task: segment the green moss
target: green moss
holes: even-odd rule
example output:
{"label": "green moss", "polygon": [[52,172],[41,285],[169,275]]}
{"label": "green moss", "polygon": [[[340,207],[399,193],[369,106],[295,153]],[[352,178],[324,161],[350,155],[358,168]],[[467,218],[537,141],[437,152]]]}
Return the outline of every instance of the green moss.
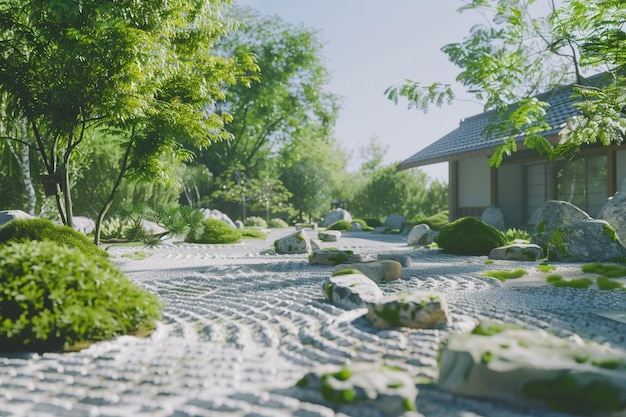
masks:
{"label": "green moss", "polygon": [[621,362],[615,359],[606,359],[608,360],[598,361],[600,360],[595,360],[591,362],[593,366],[599,367],[605,369],[609,369],[613,370],[619,368],[621,364]]}
{"label": "green moss", "polygon": [[543,264],[538,266],[538,271],[543,273],[547,273],[553,271],[554,271],[558,268],[556,266],[545,264]]}
{"label": "green moss", "polygon": [[587,288],[593,284],[593,281],[587,278],[580,278],[569,280],[565,280],[559,275],[550,275],[546,277],[546,282],[551,285],[555,287],[564,287],[584,289]]}
{"label": "green moss", "polygon": [[521,330],[525,327],[517,325],[505,323],[501,323],[489,321],[485,321],[480,323],[473,329],[472,334],[474,335],[487,336],[491,336],[502,332],[506,330]]}
{"label": "green moss", "polygon": [[418,411],[416,406],[413,401],[410,400],[406,398],[404,398],[403,401],[403,406],[406,412],[407,411],[412,411],[416,412]]}
{"label": "green moss", "polygon": [[442,227],[438,235],[435,240],[438,246],[442,248],[444,253],[448,253],[460,255],[488,255],[493,248],[504,246],[508,243],[506,236],[500,231],[494,227],[478,219],[471,217],[464,217]]}
{"label": "green moss", "polygon": [[339,371],[331,374],[329,375],[333,377],[340,381],[346,381],[352,376],[352,372],[346,367],[344,367]]}
{"label": "green moss", "polygon": [[333,223],[327,227],[327,230],[348,231],[352,230],[352,222],[345,220],[341,220],[334,223]]}
{"label": "green moss", "polygon": [[551,379],[533,381],[526,384],[523,388],[523,394],[531,399],[540,400],[550,408],[558,411],[582,415],[611,413],[625,409],[626,405],[620,399],[621,394],[619,389],[607,382],[594,380],[582,387],[571,375],[564,374]]}
{"label": "green moss", "polygon": [[549,249],[553,249],[552,251],[549,251],[551,258],[556,259],[556,254],[555,256],[554,250],[566,257],[570,255],[569,251],[565,245],[563,235],[564,231],[557,229],[553,233],[550,237],[547,245]]}
{"label": "green moss", "polygon": [[238,242],[242,238],[242,234],[237,230],[231,227],[223,221],[209,218],[203,221],[203,230],[199,237],[194,233],[189,233],[184,240],[189,243],[218,244],[225,244]]}
{"label": "green moss", "polygon": [[400,311],[403,305],[404,304],[400,303],[396,304],[383,305],[382,310],[375,310],[375,315],[380,318],[386,321],[389,325],[393,327],[397,327],[401,325],[400,320]]}
{"label": "green moss", "polygon": [[358,274],[363,275],[363,274],[360,270],[354,269],[343,269],[345,270],[340,270],[333,273],[332,276],[338,276],[345,275]]}
{"label": "green moss", "polygon": [[619,239],[613,228],[608,224],[604,224],[603,230],[606,236],[613,242],[619,242]]}
{"label": "green moss", "polygon": [[599,289],[602,290],[614,290],[619,289],[623,290],[625,286],[621,283],[610,279],[610,278],[603,276],[597,278],[596,283]]}
{"label": "green moss", "polygon": [[333,300],[333,285],[332,283],[328,283],[324,286],[324,290],[329,301],[332,302]]}
{"label": "green moss", "polygon": [[493,358],[493,353],[490,351],[485,351],[481,356],[481,361],[483,364],[487,364],[490,363]]}
{"label": "green moss", "polygon": [[308,376],[305,375],[305,376],[300,379],[296,384],[297,387],[304,388],[308,386],[310,382]]}
{"label": "green moss", "polygon": [[616,265],[608,264],[592,263],[594,264],[584,264],[581,268],[584,273],[594,273],[608,277],[613,278],[626,276],[626,267]]}
{"label": "green moss", "polygon": [[495,278],[502,282],[506,281],[508,279],[516,279],[528,274],[528,272],[522,269],[517,269],[510,271],[503,270],[493,271],[486,271],[481,275],[490,277]]}
{"label": "green moss", "polygon": [[536,225],[536,231],[538,235],[542,235],[545,231],[546,226],[546,222],[545,220]]}
{"label": "green moss", "polygon": [[357,395],[355,389],[335,389],[329,379],[333,378],[339,381],[347,381],[352,376],[352,372],[347,367],[343,367],[342,369],[336,372],[322,375],[322,381],[321,394],[326,401],[342,404],[348,404],[357,400]]}
{"label": "green moss", "polygon": [[405,385],[402,382],[398,381],[399,382],[395,382],[388,384],[387,383],[387,388],[394,389],[399,388]]}
{"label": "green moss", "polygon": [[579,364],[586,363],[589,359],[589,357],[587,356],[575,356],[574,358],[575,362]]}
{"label": "green moss", "polygon": [[489,265],[489,264],[493,264],[495,261],[491,259],[486,259],[488,260],[485,260],[484,264]]}
{"label": "green moss", "polygon": [[338,264],[346,262],[350,259],[350,255],[349,255],[345,253],[335,253],[337,254],[330,255],[328,258],[329,261],[335,264]]}
{"label": "green moss", "polygon": [[122,257],[128,258],[134,260],[142,260],[147,258],[148,256],[148,254],[144,251],[138,251],[131,254],[123,254]]}

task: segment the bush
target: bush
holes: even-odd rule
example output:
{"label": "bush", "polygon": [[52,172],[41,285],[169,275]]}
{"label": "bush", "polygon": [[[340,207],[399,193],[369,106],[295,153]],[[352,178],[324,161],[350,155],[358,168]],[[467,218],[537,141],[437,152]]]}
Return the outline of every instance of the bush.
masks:
{"label": "bush", "polygon": [[0,350],[9,352],[22,351],[44,352],[49,351],[67,351],[79,344],[112,338],[116,336],[153,328],[153,322],[161,316],[162,307],[156,296],[137,287],[120,271],[102,257],[94,256],[54,242],[34,241],[23,243],[14,243],[0,247]]}
{"label": "bush", "polygon": [[83,234],[67,226],[55,224],[49,220],[45,219],[15,219],[4,225],[0,230],[0,247],[5,244],[33,241],[50,241],[81,250],[85,254],[103,257],[108,257],[108,253],[97,246]]}
{"label": "bush", "polygon": [[445,210],[438,213],[429,217],[417,216],[411,220],[411,224],[416,225],[421,224],[425,224],[429,226],[431,230],[436,231],[440,230],[443,226],[449,223],[449,211]]}
{"label": "bush", "polygon": [[220,244],[224,244],[237,242],[242,238],[242,234],[238,230],[234,229],[221,220],[208,218],[203,221],[203,228],[200,235],[193,233],[189,233],[185,239],[186,242],[191,243]]}
{"label": "bush", "polygon": [[346,231],[352,230],[352,222],[345,220],[340,220],[338,221],[333,223],[327,227],[327,230],[331,230]]}
{"label": "bush", "polygon": [[482,221],[472,217],[464,217],[441,227],[439,235],[434,239],[439,247],[446,253],[461,255],[488,255],[493,248],[504,246],[508,243],[506,236],[500,231],[494,227]]}
{"label": "bush", "polygon": [[267,228],[268,226],[267,222],[263,218],[255,216],[249,216],[244,222],[244,226],[249,227],[254,227]]}
{"label": "bush", "polygon": [[288,228],[289,226],[287,222],[282,219],[278,218],[273,218],[271,219],[270,219],[268,224],[269,228]]}

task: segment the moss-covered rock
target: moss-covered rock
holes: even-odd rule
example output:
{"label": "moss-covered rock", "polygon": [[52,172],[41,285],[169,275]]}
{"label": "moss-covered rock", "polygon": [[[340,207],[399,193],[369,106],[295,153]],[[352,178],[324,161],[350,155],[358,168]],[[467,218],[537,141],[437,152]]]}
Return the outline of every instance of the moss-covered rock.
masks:
{"label": "moss-covered rock", "polygon": [[190,233],[186,236],[185,241],[189,243],[218,244],[225,244],[238,242],[242,238],[242,234],[237,230],[233,228],[223,221],[218,219],[208,218],[203,221],[203,228],[200,234]]}
{"label": "moss-covered rock", "polygon": [[442,227],[435,241],[444,253],[460,255],[489,255],[490,251],[495,248],[506,245],[508,242],[504,233],[478,219],[471,217],[464,217]]}

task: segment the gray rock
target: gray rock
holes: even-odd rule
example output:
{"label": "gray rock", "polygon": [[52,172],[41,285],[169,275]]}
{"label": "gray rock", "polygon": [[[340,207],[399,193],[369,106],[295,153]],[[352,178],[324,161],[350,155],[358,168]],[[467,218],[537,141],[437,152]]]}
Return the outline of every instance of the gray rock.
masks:
{"label": "gray rock", "polygon": [[414,417],[421,416],[416,410],[415,404],[418,394],[418,390],[412,376],[406,373],[381,364],[369,363],[357,363],[340,367],[334,366],[315,370],[307,374],[297,382],[293,395],[302,401],[328,405],[334,410],[351,415],[356,415],[349,411],[351,403],[359,404],[359,410],[366,408],[372,408],[377,411],[376,415],[395,417]]}
{"label": "gray rock", "polygon": [[413,227],[409,233],[407,237],[407,244],[411,246],[424,246],[429,245],[433,243],[434,236],[433,232],[430,227],[426,224],[420,224]]}
{"label": "gray rock", "polygon": [[327,299],[335,305],[349,310],[353,309],[366,307],[377,300],[383,297],[383,293],[374,281],[355,270],[353,273],[334,275],[322,283],[322,290]]}
{"label": "gray rock", "polygon": [[626,178],[622,185],[621,190],[608,200],[603,207],[597,217],[598,219],[607,221],[615,231],[622,244],[626,245]]}
{"label": "gray rock", "polygon": [[389,254],[378,254],[376,258],[378,260],[394,260],[400,263],[402,267],[407,267],[411,266],[412,260],[411,262],[411,258],[409,255],[401,254],[387,253]]}
{"label": "gray rock", "polygon": [[406,226],[406,222],[404,217],[402,215],[396,214],[390,214],[386,219],[384,225],[387,229],[395,230],[399,230],[400,231],[404,230]]}
{"label": "gray rock", "polygon": [[236,220],[234,223],[236,228],[238,229],[242,229],[246,226],[244,224],[241,220]]}
{"label": "gray rock", "polygon": [[154,222],[148,220],[142,219],[140,223],[141,223],[142,228],[149,234],[155,236],[161,236],[169,232],[168,231],[168,230]]}
{"label": "gray rock", "polygon": [[500,260],[531,261],[536,261],[542,259],[544,255],[543,249],[539,246],[535,244],[528,244],[517,243],[492,249],[489,255],[489,259]]}
{"label": "gray rock", "polygon": [[373,303],[369,305],[369,310],[366,316],[374,326],[379,329],[398,327],[406,327],[419,329],[424,328],[431,328],[446,324],[448,320],[448,311],[447,304],[443,295],[430,292],[418,291],[392,294],[378,299]]}
{"label": "gray rock", "polygon": [[305,253],[308,254],[312,253],[312,248],[310,239],[304,230],[301,230],[274,241],[274,246],[278,254],[301,254]]}
{"label": "gray rock", "polygon": [[546,245],[549,258],[552,260],[570,262],[596,262],[609,261],[626,256],[626,249],[622,244],[612,228],[606,221],[600,220],[587,220],[574,223],[563,225],[555,229],[550,236]]}
{"label": "gray rock", "polygon": [[73,228],[78,231],[86,235],[93,232],[95,229],[95,222],[91,219],[87,217],[81,216],[73,216]]}
{"label": "gray rock", "polygon": [[339,240],[342,236],[342,235],[341,231],[333,230],[326,230],[324,231],[320,231],[318,234],[319,239],[324,242],[335,242]]}
{"label": "gray rock", "polygon": [[0,226],[5,224],[14,219],[32,219],[35,217],[21,210],[5,210],[0,212]]}
{"label": "gray rock", "polygon": [[351,231],[363,231],[363,229],[361,223],[357,222],[352,222],[352,226]]}
{"label": "gray rock", "polygon": [[591,219],[589,215],[577,207],[565,201],[560,201],[552,200],[544,203],[537,211],[534,215],[535,228],[531,238],[531,242],[545,248],[552,234],[558,227],[569,224]]}
{"label": "gray rock", "polygon": [[[588,415],[626,415],[626,352],[575,337],[564,339],[543,331],[528,331],[515,326],[509,326],[491,322],[482,322],[478,331],[471,334],[451,334],[443,347],[440,357],[440,370],[437,386],[441,389],[457,394],[491,400],[508,402],[528,407],[538,406],[553,407],[575,414],[585,411]],[[610,414],[615,411],[622,411],[618,414]]]}
{"label": "gray rock", "polygon": [[345,221],[352,222],[352,215],[346,210],[342,208],[339,208],[332,210],[324,216],[324,217],[319,223],[319,227],[327,227],[336,222],[344,220]]}
{"label": "gray rock", "polygon": [[379,283],[401,279],[403,271],[400,263],[394,260],[378,260],[369,262],[359,263],[341,264],[336,266],[334,271],[335,273],[346,270],[358,270],[376,283]]}
{"label": "gray rock", "polygon": [[501,209],[496,207],[488,207],[483,211],[481,218],[482,221],[496,228],[501,231],[505,231],[506,229],[504,215]]}
{"label": "gray rock", "polygon": [[372,232],[374,234],[382,234],[388,232],[390,229],[386,226],[377,226],[379,227],[375,227]]}
{"label": "gray rock", "polygon": [[309,258],[309,264],[326,265],[337,265],[342,263],[355,262],[363,262],[363,258],[362,255],[356,254],[349,250],[318,249],[313,249],[313,251]]}
{"label": "gray rock", "polygon": [[227,215],[218,210],[214,209],[213,210],[209,209],[200,209],[204,216],[204,218],[209,219],[207,218],[217,219],[223,221],[235,230],[237,227],[230,217]]}

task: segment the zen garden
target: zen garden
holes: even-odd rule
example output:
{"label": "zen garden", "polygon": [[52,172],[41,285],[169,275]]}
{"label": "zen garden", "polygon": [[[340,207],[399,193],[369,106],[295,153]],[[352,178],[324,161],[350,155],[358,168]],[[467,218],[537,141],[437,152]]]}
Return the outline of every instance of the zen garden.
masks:
{"label": "zen garden", "polygon": [[[478,14],[483,20],[464,39],[439,47],[456,69],[460,92],[445,82],[406,81],[380,92],[386,100],[424,113],[470,95],[485,112],[463,120],[457,129],[400,163],[384,163],[389,148],[376,135],[349,150],[335,134],[342,98],[328,88],[333,75],[326,66],[320,33],[224,0],[132,1],[0,0],[0,362],[0,415],[10,417],[84,416],[193,417],[232,416],[393,417],[511,417],[626,416],[626,4],[621,0],[543,2],[531,0],[476,0],[460,2],[459,14]],[[420,167],[440,161],[449,163],[449,182],[430,178]],[[551,3],[546,15],[533,15],[534,3]],[[349,171],[353,150],[361,155],[360,167]]]}

